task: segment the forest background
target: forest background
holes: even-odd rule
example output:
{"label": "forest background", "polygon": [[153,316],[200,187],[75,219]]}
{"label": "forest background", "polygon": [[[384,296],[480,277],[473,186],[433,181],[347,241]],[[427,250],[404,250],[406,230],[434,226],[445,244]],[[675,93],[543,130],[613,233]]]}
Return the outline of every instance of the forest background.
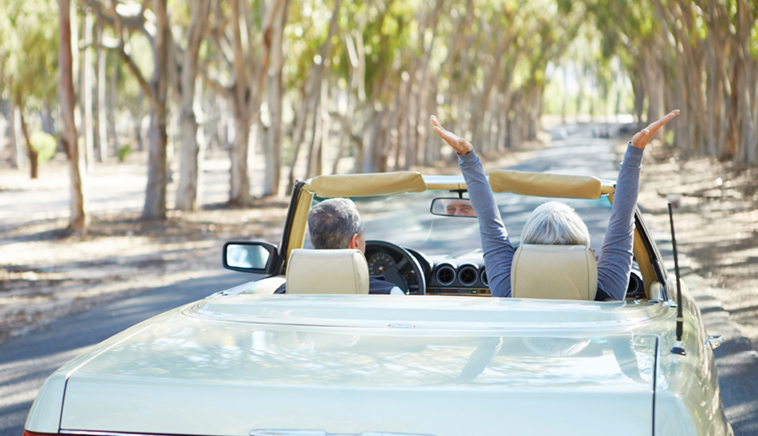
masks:
{"label": "forest background", "polygon": [[[59,0],[56,6],[41,0],[0,0],[0,145],[5,167],[24,168],[32,179],[45,175],[45,163],[57,153],[67,158],[71,190],[70,215],[64,232],[77,238],[88,233],[93,218],[88,209],[88,175],[99,166],[145,155],[147,181],[142,212],[130,225],[136,230],[148,222],[165,229],[175,212],[192,212],[208,207],[199,188],[206,156],[227,156],[228,194],[225,208],[258,208],[262,197],[279,205],[296,180],[322,174],[403,170],[430,165],[447,158],[441,142],[428,130],[428,115],[437,114],[451,130],[465,134],[485,154],[509,153],[536,139],[546,115],[566,120],[628,120],[642,126],[673,108],[683,109],[679,119],[658,136],[664,140],[666,156],[708,163],[709,174],[725,188],[746,174],[755,174],[758,146],[758,0],[402,0],[257,0],[127,1],[105,0]],[[741,195],[755,200],[755,182],[748,179]],[[176,182],[175,202],[168,199],[167,185]]]}

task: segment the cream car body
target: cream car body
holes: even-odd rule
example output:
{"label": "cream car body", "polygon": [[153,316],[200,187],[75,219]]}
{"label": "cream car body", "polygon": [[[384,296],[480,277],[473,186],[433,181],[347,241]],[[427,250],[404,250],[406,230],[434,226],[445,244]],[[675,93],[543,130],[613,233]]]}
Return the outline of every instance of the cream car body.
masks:
{"label": "cream car body", "polygon": [[[31,410],[24,430],[30,433],[95,435],[112,434],[200,435],[406,434],[447,435],[617,434],[622,435],[726,435],[732,432],[723,412],[712,352],[696,306],[687,291],[683,290],[684,355],[670,353],[675,341],[676,313],[672,281],[662,267],[659,254],[638,215],[634,252],[644,284],[644,297],[618,302],[484,298],[469,296],[271,295],[284,279],[279,275],[233,288],[143,322],[92,348],[53,374],[45,384]],[[292,201],[281,247],[269,257],[277,273],[286,268],[287,253],[304,245],[305,219],[314,196],[377,196],[433,190],[465,190],[460,178],[423,178],[417,172],[369,175],[320,177],[298,186]],[[591,178],[494,173],[489,178],[494,190],[529,195],[593,198],[612,194],[613,186]],[[321,430],[325,433],[302,433],[306,430]]]}

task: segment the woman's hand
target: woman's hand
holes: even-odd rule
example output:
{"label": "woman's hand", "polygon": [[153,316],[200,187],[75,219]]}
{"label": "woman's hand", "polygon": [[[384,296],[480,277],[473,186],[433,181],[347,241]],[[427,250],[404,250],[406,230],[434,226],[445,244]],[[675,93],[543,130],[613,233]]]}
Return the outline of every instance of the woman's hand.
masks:
{"label": "woman's hand", "polygon": [[645,147],[661,127],[680,113],[678,109],[672,111],[667,115],[652,123],[644,129],[634,135],[631,141],[632,146],[645,149]]}
{"label": "woman's hand", "polygon": [[465,155],[472,151],[473,147],[469,142],[453,133],[444,129],[434,115],[431,115],[430,121],[434,129],[440,137],[444,140],[460,155]]}

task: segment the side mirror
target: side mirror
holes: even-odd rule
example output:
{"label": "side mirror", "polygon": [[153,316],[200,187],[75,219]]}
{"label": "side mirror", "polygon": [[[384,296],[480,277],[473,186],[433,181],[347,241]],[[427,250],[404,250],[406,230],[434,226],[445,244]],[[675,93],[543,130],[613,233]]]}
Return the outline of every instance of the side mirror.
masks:
{"label": "side mirror", "polygon": [[433,198],[430,211],[433,215],[446,216],[471,217],[477,217],[476,213],[470,200],[468,199],[453,197],[448,198]]}
{"label": "side mirror", "polygon": [[235,271],[272,275],[274,266],[278,258],[278,248],[274,245],[267,242],[259,242],[227,242],[223,248],[223,267]]}

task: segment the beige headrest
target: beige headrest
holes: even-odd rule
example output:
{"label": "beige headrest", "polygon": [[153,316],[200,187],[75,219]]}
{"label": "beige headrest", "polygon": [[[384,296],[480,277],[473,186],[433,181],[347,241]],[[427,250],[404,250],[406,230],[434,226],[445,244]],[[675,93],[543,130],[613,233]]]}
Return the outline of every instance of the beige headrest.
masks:
{"label": "beige headrest", "polygon": [[591,249],[585,246],[520,244],[514,256],[511,271],[511,281],[512,297],[517,298],[533,298],[579,300],[585,300],[594,301],[597,290],[597,268],[595,256]]}
{"label": "beige headrest", "polygon": [[286,273],[286,294],[368,294],[369,286],[369,276],[367,262],[362,252],[356,249],[294,249],[290,255]]}

